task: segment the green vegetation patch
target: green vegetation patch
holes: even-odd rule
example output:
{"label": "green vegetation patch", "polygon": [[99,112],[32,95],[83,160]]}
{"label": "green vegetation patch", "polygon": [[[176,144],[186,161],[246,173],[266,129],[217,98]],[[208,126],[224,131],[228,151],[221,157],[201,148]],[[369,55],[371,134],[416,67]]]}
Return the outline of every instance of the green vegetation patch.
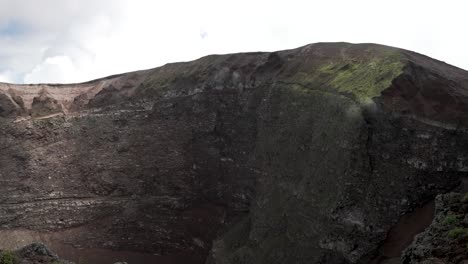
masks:
{"label": "green vegetation patch", "polygon": [[468,203],[468,193],[465,193],[461,200],[461,202],[466,203]]}
{"label": "green vegetation patch", "polygon": [[354,94],[358,100],[362,101],[380,95],[381,91],[387,88],[391,85],[392,80],[402,73],[403,66],[399,59],[397,59],[393,57],[383,59],[381,58],[375,58],[368,61],[350,61],[334,62],[324,65],[319,71],[326,74],[334,76],[329,82],[329,84],[340,92]]}
{"label": "green vegetation patch", "polygon": [[302,83],[308,86],[323,87],[328,87],[339,93],[352,95],[353,98],[361,103],[367,102],[374,97],[379,96],[382,91],[391,86],[392,81],[403,72],[404,65],[402,61],[401,56],[397,51],[380,56],[376,56],[368,58],[359,59],[349,58],[331,59],[326,61],[322,64],[313,72],[298,72],[293,78],[295,83]]}
{"label": "green vegetation patch", "polygon": [[457,227],[455,228],[454,228],[448,232],[448,237],[454,239],[458,238],[467,234],[468,234],[468,228]]}
{"label": "green vegetation patch", "polygon": [[18,263],[18,260],[14,253],[10,251],[6,250],[0,253],[0,264],[14,264]]}
{"label": "green vegetation patch", "polygon": [[452,214],[450,214],[446,216],[442,222],[445,225],[451,225],[455,224],[459,222],[459,220],[457,216]]}

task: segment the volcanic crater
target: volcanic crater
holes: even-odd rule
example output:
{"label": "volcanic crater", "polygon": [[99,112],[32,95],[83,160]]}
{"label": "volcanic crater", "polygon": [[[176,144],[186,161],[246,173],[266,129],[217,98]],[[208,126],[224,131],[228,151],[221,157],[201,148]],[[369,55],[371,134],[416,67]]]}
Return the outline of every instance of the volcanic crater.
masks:
{"label": "volcanic crater", "polygon": [[[80,84],[49,84],[23,85],[0,83],[0,248],[13,249],[37,241],[46,243],[63,258],[79,263],[113,263],[119,261],[134,263],[235,264],[318,263],[398,263],[401,251],[431,222],[434,196],[460,188],[462,180],[468,178],[468,72],[414,52],[375,44],[317,43],[291,50],[207,56],[194,61],[168,64],[158,68],[112,76]],[[392,245],[399,226],[411,234]],[[405,219],[412,219],[413,225],[404,225]]]}

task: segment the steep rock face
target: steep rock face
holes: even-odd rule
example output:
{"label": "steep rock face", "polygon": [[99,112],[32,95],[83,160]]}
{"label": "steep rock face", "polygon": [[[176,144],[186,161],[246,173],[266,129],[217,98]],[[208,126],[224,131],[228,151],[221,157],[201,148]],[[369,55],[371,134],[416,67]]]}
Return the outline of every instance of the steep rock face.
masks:
{"label": "steep rock face", "polygon": [[[0,222],[3,229],[27,228],[38,231],[63,232],[62,240],[72,245],[146,251],[166,255],[185,255],[194,263],[203,263],[208,253],[209,263],[368,263],[375,258],[377,248],[401,216],[458,185],[468,170],[467,134],[468,72],[411,52],[372,44],[321,43],[275,53],[250,53],[205,57],[193,62],[169,64],[156,69],[111,77],[82,84],[21,86],[0,83],[0,90],[5,98],[11,98],[12,90],[25,103],[17,107],[11,100],[1,99],[1,107],[23,111],[9,111],[0,122],[0,177],[2,192]],[[34,102],[42,90],[62,108],[58,113],[35,111]]]}
{"label": "steep rock face", "polygon": [[8,117],[20,115],[22,113],[23,107],[22,101],[20,97],[15,97],[14,93],[13,95],[2,94],[4,93],[0,94],[0,116],[3,117]]}
{"label": "steep rock face", "polygon": [[39,117],[46,116],[54,114],[59,113],[62,111],[62,105],[58,103],[58,101],[50,96],[46,91],[47,90],[43,90],[39,93],[39,97],[34,97],[33,100],[31,107],[31,115],[34,117]]}

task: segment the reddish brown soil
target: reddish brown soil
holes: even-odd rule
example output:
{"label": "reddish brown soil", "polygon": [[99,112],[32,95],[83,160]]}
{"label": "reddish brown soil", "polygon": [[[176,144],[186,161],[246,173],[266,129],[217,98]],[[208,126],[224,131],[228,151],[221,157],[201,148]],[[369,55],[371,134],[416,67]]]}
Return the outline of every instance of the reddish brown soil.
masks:
{"label": "reddish brown soil", "polygon": [[151,254],[128,251],[116,251],[105,249],[79,249],[62,244],[58,245],[53,244],[49,247],[60,256],[60,258],[72,261],[78,264],[112,264],[118,262],[126,262],[129,264],[175,264],[198,263],[204,263],[204,259],[195,260],[192,256],[184,256],[180,255],[176,256],[160,256]]}

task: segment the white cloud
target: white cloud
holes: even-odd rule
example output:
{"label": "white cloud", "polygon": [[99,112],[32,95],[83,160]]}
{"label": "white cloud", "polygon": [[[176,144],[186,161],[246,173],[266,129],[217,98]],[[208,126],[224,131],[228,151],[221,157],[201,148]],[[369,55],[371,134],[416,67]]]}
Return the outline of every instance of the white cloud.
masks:
{"label": "white cloud", "polygon": [[54,82],[76,82],[82,80],[84,76],[82,76],[82,71],[74,65],[73,61],[69,57],[65,56],[57,56],[46,58],[42,63],[38,65],[29,73],[24,77],[25,83],[46,83],[51,81],[49,80],[54,80]]}
{"label": "white cloud", "polygon": [[0,82],[9,83],[11,83],[13,80],[11,71],[5,71],[0,73]]}
{"label": "white cloud", "polygon": [[348,0],[292,0],[288,1],[264,0],[239,0],[234,2],[225,0],[201,0],[197,1],[183,0],[164,1],[124,0],[45,0],[39,1],[17,0],[0,0],[0,73],[9,71],[8,80],[16,82],[68,82],[83,81],[112,74],[158,66],[168,62],[195,59],[206,54],[264,50],[268,51],[292,48],[310,43],[327,41],[370,42],[390,45],[417,51],[463,68],[468,69],[468,53],[464,51],[468,45],[468,36],[464,34],[468,19],[464,14],[468,7],[467,1],[453,0],[448,3],[434,0],[394,1]]}

